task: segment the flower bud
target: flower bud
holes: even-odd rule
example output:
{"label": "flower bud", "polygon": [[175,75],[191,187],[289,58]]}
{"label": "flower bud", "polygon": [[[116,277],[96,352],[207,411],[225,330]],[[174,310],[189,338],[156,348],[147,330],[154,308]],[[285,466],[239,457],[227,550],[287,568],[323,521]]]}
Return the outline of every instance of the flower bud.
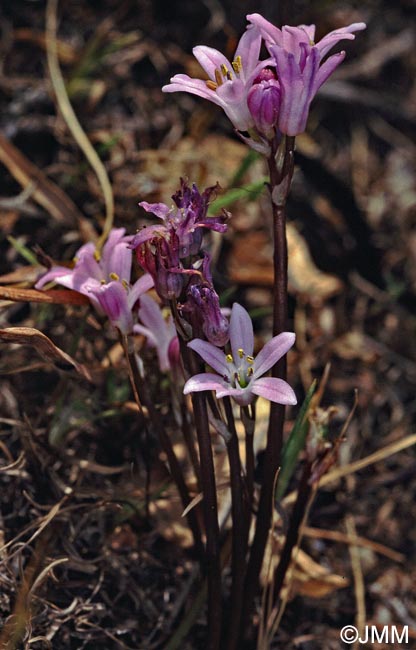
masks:
{"label": "flower bud", "polygon": [[281,95],[279,82],[272,76],[265,74],[269,72],[273,75],[272,71],[263,70],[265,78],[261,79],[259,74],[259,81],[253,85],[248,94],[247,100],[249,110],[255,123],[256,128],[260,134],[265,136],[269,140],[273,138],[279,114]]}
{"label": "flower bud", "polygon": [[201,328],[208,341],[214,345],[221,347],[225,345],[229,339],[229,324],[227,319],[221,311],[218,295],[211,286],[192,285],[188,292],[188,296],[191,309],[194,312],[192,320],[200,323]]}

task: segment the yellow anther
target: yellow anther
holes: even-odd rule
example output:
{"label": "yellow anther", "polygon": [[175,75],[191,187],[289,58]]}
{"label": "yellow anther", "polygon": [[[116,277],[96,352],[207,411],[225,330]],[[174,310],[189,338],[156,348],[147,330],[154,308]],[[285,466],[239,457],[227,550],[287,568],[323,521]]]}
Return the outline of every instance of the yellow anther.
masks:
{"label": "yellow anther", "polygon": [[253,364],[254,362],[254,357],[248,355],[246,358],[248,364]]}
{"label": "yellow anther", "polygon": [[244,357],[244,350],[241,348],[238,349],[238,354],[241,359]]}
{"label": "yellow anther", "polygon": [[252,376],[254,372],[253,367],[249,367],[247,371],[247,375],[248,377]]}
{"label": "yellow anther", "polygon": [[79,257],[75,256],[73,258],[73,263],[75,264],[79,261]]}
{"label": "yellow anther", "polygon": [[226,357],[226,361],[229,363],[233,363],[233,358],[231,354],[227,354]]}
{"label": "yellow anther", "polygon": [[223,81],[220,70],[218,69],[216,69],[215,72],[215,78],[217,85],[218,86],[222,85]]}
{"label": "yellow anther", "polygon": [[229,71],[228,70],[227,66],[223,63],[220,67],[222,75],[225,77],[226,77]]}
{"label": "yellow anther", "polygon": [[117,281],[119,281],[120,277],[119,279],[118,273],[117,275],[115,272],[113,272],[109,274],[110,279]]}
{"label": "yellow anther", "polygon": [[97,262],[99,262],[101,258],[101,254],[99,250],[97,249],[96,249],[93,254],[94,258]]}
{"label": "yellow anther", "polygon": [[129,283],[126,279],[122,279],[122,282],[121,280],[123,287],[127,290],[129,287]]}
{"label": "yellow anther", "polygon": [[226,75],[227,79],[228,80],[232,80],[232,73],[229,71],[228,70]]}
{"label": "yellow anther", "polygon": [[105,279],[101,279],[100,281],[101,285],[105,285],[106,284],[106,280]]}
{"label": "yellow anther", "polygon": [[205,82],[207,87],[211,90],[216,90],[218,86],[215,82],[211,80],[208,80]]}

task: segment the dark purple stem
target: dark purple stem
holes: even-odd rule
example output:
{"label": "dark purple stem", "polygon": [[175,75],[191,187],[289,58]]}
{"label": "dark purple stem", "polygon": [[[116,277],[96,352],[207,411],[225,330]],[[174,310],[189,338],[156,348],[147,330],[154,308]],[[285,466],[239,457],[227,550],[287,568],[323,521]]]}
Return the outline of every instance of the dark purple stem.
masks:
{"label": "dark purple stem", "polygon": [[[294,167],[294,138],[284,137],[278,151],[276,145],[268,160],[273,215],[274,261],[273,310],[273,335],[275,336],[287,329],[287,281],[286,203]],[[265,456],[264,472],[257,518],[257,524],[249,561],[245,585],[245,597],[242,624],[248,623],[258,585],[258,581],[271,522],[273,503],[273,489],[276,472],[278,471],[283,440],[284,406],[272,403],[271,407]],[[284,356],[272,369],[272,376],[286,380],[286,360]]]}
{"label": "dark purple stem", "polygon": [[238,645],[244,588],[245,568],[248,540],[247,513],[244,506],[242,472],[239,448],[239,444],[230,397],[225,397],[223,401],[227,422],[227,426],[231,437],[227,444],[227,448],[230,468],[230,475],[232,502],[232,584],[230,600],[230,613],[227,623],[227,641],[226,646],[227,650],[235,650]]}
{"label": "dark purple stem", "polygon": [[[158,413],[148,392],[146,383],[141,377],[137,365],[136,358],[133,351],[129,349],[129,342],[125,336],[122,342],[129,368],[129,375],[135,399],[140,409],[142,404],[147,408],[152,422],[158,435],[161,446],[167,458],[171,474],[179,493],[184,509],[188,506],[191,500],[181,467],[177,458],[170,439],[165,430]],[[199,558],[203,559],[203,547],[199,525],[195,511],[190,510],[187,515],[187,520],[193,535],[195,549]]]}
{"label": "dark purple stem", "polygon": [[220,646],[221,626],[221,575],[218,516],[214,465],[208,421],[208,415],[205,397],[202,393],[193,393],[192,398],[201,462],[201,477],[203,496],[203,508],[206,532],[206,565],[208,585],[208,635],[207,650],[219,650]]}
{"label": "dark purple stem", "polygon": [[[222,602],[220,550],[217,499],[215,473],[206,399],[206,395],[202,393],[191,393],[200,459],[200,470],[203,498],[202,502],[205,527],[206,542],[205,566],[208,585],[208,629],[207,650],[220,650],[221,634]],[[181,339],[181,352],[185,367],[191,375],[197,374],[199,370],[197,360]]]}

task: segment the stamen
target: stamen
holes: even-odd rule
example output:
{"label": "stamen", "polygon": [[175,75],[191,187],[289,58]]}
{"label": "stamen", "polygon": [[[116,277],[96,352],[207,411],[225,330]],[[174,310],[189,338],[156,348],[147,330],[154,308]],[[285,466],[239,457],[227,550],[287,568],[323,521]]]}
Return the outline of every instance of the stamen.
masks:
{"label": "stamen", "polygon": [[223,82],[223,80],[221,76],[221,73],[219,69],[215,69],[215,77],[217,85],[217,86],[221,86]]}
{"label": "stamen", "polygon": [[120,278],[119,277],[116,273],[113,272],[109,274],[110,279],[117,281],[119,281]]}
{"label": "stamen", "polygon": [[97,262],[99,262],[101,258],[101,254],[99,250],[97,249],[96,249],[93,254],[94,258]]}
{"label": "stamen", "polygon": [[211,80],[208,80],[205,82],[207,87],[211,90],[215,91],[216,90],[218,86],[215,82]]}
{"label": "stamen", "polygon": [[124,288],[127,290],[129,287],[130,286],[128,281],[126,279],[122,279],[122,281],[121,281]]}
{"label": "stamen", "polygon": [[101,279],[100,281],[101,285],[105,285],[106,284],[106,280],[105,279]]}
{"label": "stamen", "polygon": [[249,367],[247,371],[247,376],[250,377],[253,375],[254,371],[253,367]]}
{"label": "stamen", "polygon": [[229,363],[233,363],[233,358],[231,354],[227,354],[226,357],[226,361]]}
{"label": "stamen", "polygon": [[238,349],[238,354],[241,360],[244,356],[244,350],[241,348]]}
{"label": "stamen", "polygon": [[222,75],[225,77],[227,77],[228,72],[229,72],[227,67],[223,62],[220,67]]}
{"label": "stamen", "polygon": [[228,80],[232,80],[232,73],[229,71],[228,70],[226,75],[227,79]]}
{"label": "stamen", "polygon": [[75,256],[73,258],[73,263],[75,264],[79,261],[79,257]]}
{"label": "stamen", "polygon": [[253,364],[254,362],[254,357],[249,355],[246,358],[248,364]]}

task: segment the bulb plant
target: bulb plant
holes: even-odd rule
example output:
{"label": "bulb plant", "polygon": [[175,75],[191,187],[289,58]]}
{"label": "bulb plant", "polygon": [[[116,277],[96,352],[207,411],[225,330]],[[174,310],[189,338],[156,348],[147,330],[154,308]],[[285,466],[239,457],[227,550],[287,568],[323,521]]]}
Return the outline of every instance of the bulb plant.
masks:
{"label": "bulb plant", "polygon": [[[296,340],[288,325],[287,290],[286,204],[294,169],[295,137],[305,130],[311,103],[320,87],[343,61],[345,51],[327,56],[332,47],[366,27],[361,22],[333,31],[315,43],[315,25],[285,26],[278,28],[257,13],[247,16],[248,24],[231,61],[215,49],[200,44],[192,51],[208,78],[196,79],[177,73],[163,89],[166,93],[187,92],[221,106],[242,141],[262,155],[268,170],[274,253],[273,330],[271,339],[255,354],[253,326],[249,313],[237,302],[224,311],[213,281],[212,262],[204,235],[211,230],[223,235],[227,230],[228,212],[208,217],[208,210],[218,188],[212,187],[202,191],[182,178],[179,190],[172,196],[172,204],[140,202],[141,207],[159,221],[128,236],[123,229],[113,229],[100,253],[91,242],[79,248],[72,268],[61,266],[51,268],[36,284],[38,289],[53,281],[86,295],[95,309],[118,331],[124,350],[133,391],[140,410],[144,405],[150,418],[147,425],[156,429],[185,509],[207,587],[207,650],[235,650],[244,637],[250,622],[274,506],[276,477],[284,455],[283,429],[286,405],[296,405],[296,395],[286,376],[286,355]],[[148,391],[145,369],[134,346],[138,334],[144,336],[148,345],[156,350],[160,372],[171,378],[173,392],[182,399],[181,414],[184,439],[202,495],[203,525],[195,515],[187,484],[168,434]],[[232,503],[232,530],[230,616],[226,620],[220,612],[224,598],[217,492],[210,422],[224,438],[229,460]],[[289,529],[284,555],[276,573],[278,578],[274,598],[278,601],[299,526],[306,508],[312,476],[317,477],[316,457],[307,460],[302,476],[302,488]],[[255,489],[253,439],[255,432],[255,403],[259,396],[270,402],[264,472],[260,489]],[[235,421],[239,412],[245,433],[246,457],[242,464]],[[188,394],[191,398],[195,437],[188,429]],[[133,253],[143,273],[132,283]],[[263,44],[269,56],[260,58]],[[254,536],[249,544],[249,530],[254,529]],[[325,466],[320,455],[319,467]]]}

